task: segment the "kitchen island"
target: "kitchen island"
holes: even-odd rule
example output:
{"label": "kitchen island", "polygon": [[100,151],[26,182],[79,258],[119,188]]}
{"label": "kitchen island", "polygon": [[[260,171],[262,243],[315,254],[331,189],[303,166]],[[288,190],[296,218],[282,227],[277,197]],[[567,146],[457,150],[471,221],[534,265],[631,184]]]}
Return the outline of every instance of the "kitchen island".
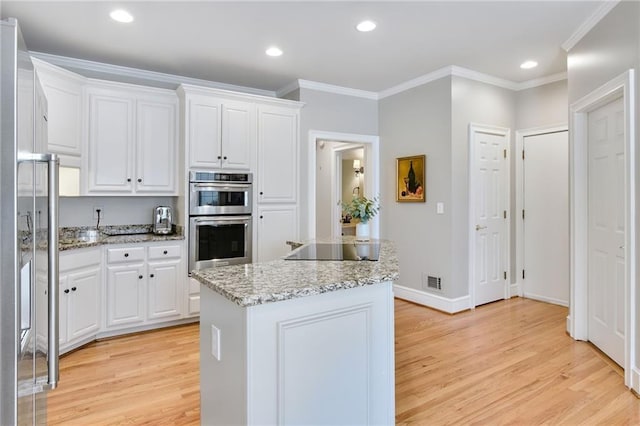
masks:
{"label": "kitchen island", "polygon": [[[398,264],[393,243],[380,240],[379,261],[278,260],[270,262],[205,269],[191,272],[201,285],[200,350],[201,382],[201,423],[207,425],[262,424],[394,424],[394,380],[393,283],[398,277]],[[361,250],[366,246],[345,240]]]}

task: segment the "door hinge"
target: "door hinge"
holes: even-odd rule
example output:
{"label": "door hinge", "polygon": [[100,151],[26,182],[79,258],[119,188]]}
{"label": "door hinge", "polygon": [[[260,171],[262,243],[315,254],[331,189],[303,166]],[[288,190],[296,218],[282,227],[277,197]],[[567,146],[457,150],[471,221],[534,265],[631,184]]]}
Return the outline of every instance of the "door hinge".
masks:
{"label": "door hinge", "polygon": [[522,213],[522,218],[524,221],[525,217],[525,211],[523,208]]}
{"label": "door hinge", "polygon": [[505,271],[504,270],[503,275],[503,276],[506,281],[507,277],[507,272]]}
{"label": "door hinge", "polygon": [[525,271],[523,268],[522,273],[522,279],[525,279]]}
{"label": "door hinge", "polygon": [[505,209],[503,212],[503,218],[506,219],[507,217],[507,212]]}
{"label": "door hinge", "polygon": [[526,159],[525,158],[525,152],[523,149],[522,154],[522,160]]}
{"label": "door hinge", "polygon": [[503,156],[506,160],[507,156],[507,151],[505,148],[503,151]]}

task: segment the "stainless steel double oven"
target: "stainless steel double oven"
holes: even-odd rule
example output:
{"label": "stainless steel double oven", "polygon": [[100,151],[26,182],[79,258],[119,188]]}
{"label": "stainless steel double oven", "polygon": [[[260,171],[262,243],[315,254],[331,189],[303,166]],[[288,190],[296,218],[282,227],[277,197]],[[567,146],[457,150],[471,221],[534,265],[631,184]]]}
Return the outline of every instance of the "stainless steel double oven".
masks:
{"label": "stainless steel double oven", "polygon": [[252,250],[252,173],[238,173],[203,171],[190,171],[190,222],[189,245],[189,270],[234,264],[250,263]]}

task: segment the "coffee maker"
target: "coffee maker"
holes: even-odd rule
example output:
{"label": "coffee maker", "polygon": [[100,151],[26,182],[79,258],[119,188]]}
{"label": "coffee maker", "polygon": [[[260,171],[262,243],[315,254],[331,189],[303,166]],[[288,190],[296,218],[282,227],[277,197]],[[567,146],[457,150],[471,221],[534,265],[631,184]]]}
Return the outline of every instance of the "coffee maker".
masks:
{"label": "coffee maker", "polygon": [[163,235],[170,234],[172,231],[172,208],[168,206],[159,206],[154,208],[153,233]]}

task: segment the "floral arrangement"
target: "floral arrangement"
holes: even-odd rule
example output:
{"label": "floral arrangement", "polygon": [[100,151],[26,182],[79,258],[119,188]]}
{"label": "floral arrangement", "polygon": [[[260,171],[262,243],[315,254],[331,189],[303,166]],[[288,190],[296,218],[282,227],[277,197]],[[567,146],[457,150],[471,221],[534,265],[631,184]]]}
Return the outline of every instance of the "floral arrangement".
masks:
{"label": "floral arrangement", "polygon": [[371,200],[363,196],[359,197],[354,197],[351,202],[347,203],[341,202],[342,209],[354,219],[360,219],[361,223],[365,224],[377,214],[380,208],[378,195],[372,199]]}

